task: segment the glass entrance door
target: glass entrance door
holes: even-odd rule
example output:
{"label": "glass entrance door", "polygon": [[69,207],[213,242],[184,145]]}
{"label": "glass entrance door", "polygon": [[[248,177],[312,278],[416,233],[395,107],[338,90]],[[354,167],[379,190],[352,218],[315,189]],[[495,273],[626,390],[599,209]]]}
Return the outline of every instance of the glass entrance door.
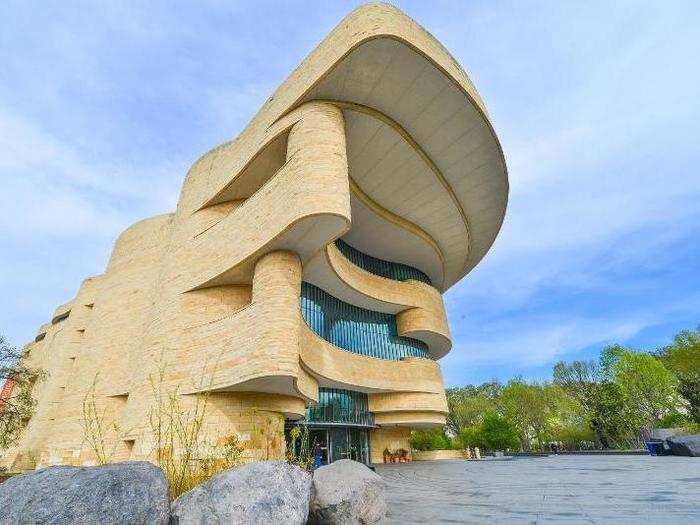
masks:
{"label": "glass entrance door", "polygon": [[331,458],[331,462],[343,459],[348,459],[350,456],[350,449],[348,439],[348,433],[346,428],[332,428],[329,432],[330,440]]}
{"label": "glass entrance door", "polygon": [[329,429],[330,448],[331,453],[330,458],[331,462],[343,459],[350,459],[367,464],[369,459],[368,442],[368,433],[367,429],[347,427]]}
{"label": "glass entrance door", "polygon": [[[308,444],[304,445],[300,438],[291,439],[287,433],[287,446],[297,454],[303,454],[302,447],[306,446],[313,459],[313,468],[343,459],[350,459],[369,465],[369,434],[367,428],[347,426],[308,425]],[[291,424],[286,427],[286,433],[292,429]]]}
{"label": "glass entrance door", "polygon": [[368,434],[366,430],[350,428],[348,432],[349,449],[350,459],[363,463],[368,464]]}

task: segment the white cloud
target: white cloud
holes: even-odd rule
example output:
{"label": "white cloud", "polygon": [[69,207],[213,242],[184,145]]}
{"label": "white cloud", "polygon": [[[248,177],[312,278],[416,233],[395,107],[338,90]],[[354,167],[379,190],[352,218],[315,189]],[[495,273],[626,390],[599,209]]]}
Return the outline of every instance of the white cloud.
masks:
{"label": "white cloud", "polygon": [[[643,302],[631,292],[642,286],[639,276],[653,267],[659,288],[680,286],[666,271],[671,253],[688,254],[688,248],[697,245],[700,189],[698,139],[700,70],[691,67],[700,53],[696,10],[692,4],[637,6],[633,3],[536,4],[446,2],[439,8],[422,2],[407,4],[408,11],[437,36],[468,69],[487,102],[509,164],[511,196],[505,227],[486,259],[446,296],[456,347],[443,362],[448,376],[468,375],[472,365],[495,370],[512,362],[527,370],[613,339],[626,340],[670,317],[687,314],[696,299],[692,293],[671,297],[653,287]],[[85,275],[101,271],[115,236],[132,223],[147,216],[173,210],[185,172],[198,155],[237,134],[286,75],[351,5],[301,10],[261,4],[171,9],[162,5],[130,6],[109,3],[96,6],[63,6],[57,10],[14,9],[19,13],[0,35],[7,82],[0,83],[0,208],[0,233],[7,248],[0,256],[3,291],[11,299],[0,311],[16,341],[26,340],[54,306],[68,298]],[[261,39],[255,23],[261,20],[272,29]]]}

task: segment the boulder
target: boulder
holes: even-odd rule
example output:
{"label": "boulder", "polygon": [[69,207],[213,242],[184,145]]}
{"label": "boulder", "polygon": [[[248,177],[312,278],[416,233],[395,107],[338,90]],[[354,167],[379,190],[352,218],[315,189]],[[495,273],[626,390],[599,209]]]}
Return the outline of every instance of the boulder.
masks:
{"label": "boulder", "polygon": [[266,461],[248,464],[224,471],[179,497],[172,503],[171,525],[185,525],[204,524],[208,525],[261,524],[296,524],[303,525],[307,521],[313,486],[312,476],[303,470],[284,461]]}
{"label": "boulder", "polygon": [[90,467],[54,466],[12,477],[0,485],[0,524],[45,524],[49,525],[114,524],[167,524],[170,512],[167,482],[161,469],[147,462],[127,462]]}
{"label": "boulder", "polygon": [[686,435],[684,436],[676,436],[670,437],[665,441],[667,442],[670,455],[683,456],[700,457],[700,435]]}
{"label": "boulder", "polygon": [[386,488],[384,480],[378,475],[363,464],[347,459],[343,459],[317,469],[313,475],[314,498],[311,504],[311,511],[310,522],[318,524],[368,524],[378,522],[387,515]]}

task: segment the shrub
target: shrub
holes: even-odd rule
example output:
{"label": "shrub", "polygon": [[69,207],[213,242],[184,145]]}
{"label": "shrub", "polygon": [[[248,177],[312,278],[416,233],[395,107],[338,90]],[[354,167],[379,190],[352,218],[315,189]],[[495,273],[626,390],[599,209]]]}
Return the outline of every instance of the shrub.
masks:
{"label": "shrub", "polygon": [[689,423],[689,419],[685,415],[678,412],[671,412],[665,416],[660,420],[656,423],[655,428],[665,429],[672,428],[677,428],[682,427]]}
{"label": "shrub", "polygon": [[684,434],[700,434],[700,423],[691,422],[687,422],[681,427]]}
{"label": "shrub", "polygon": [[163,387],[163,377],[162,372],[157,381],[152,380],[155,402],[151,410],[149,420],[154,439],[155,455],[156,461],[163,471],[169,485],[169,495],[172,500],[218,473],[241,463],[244,448],[236,435],[227,436],[215,443],[211,443],[205,440],[201,433],[208,407],[209,392],[190,397],[193,402],[189,408],[184,407],[178,389],[165,391]]}
{"label": "shrub", "polygon": [[313,445],[310,444],[309,437],[309,430],[307,425],[297,425],[290,430],[287,442],[287,448],[286,457],[288,462],[310,472],[312,470],[314,463]]}
{"label": "shrub", "polygon": [[595,433],[590,427],[570,425],[557,429],[552,436],[554,441],[562,442],[566,450],[574,450],[589,449],[593,447],[595,443]]}
{"label": "shrub", "polygon": [[424,451],[433,450],[453,449],[452,441],[447,437],[442,426],[428,430],[417,430],[412,432],[410,440],[411,446],[414,450]]}

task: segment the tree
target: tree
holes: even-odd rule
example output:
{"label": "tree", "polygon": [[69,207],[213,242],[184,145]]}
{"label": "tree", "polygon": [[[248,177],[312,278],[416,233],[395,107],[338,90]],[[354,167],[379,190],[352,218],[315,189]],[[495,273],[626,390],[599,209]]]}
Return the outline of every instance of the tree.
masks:
{"label": "tree", "polygon": [[35,402],[30,394],[34,384],[45,377],[45,373],[37,369],[27,366],[23,354],[12,347],[0,335],[0,382],[7,387],[0,402],[0,450],[4,450],[15,443],[19,438],[27,422],[34,412]]}
{"label": "tree", "polygon": [[571,395],[576,398],[585,409],[590,409],[595,400],[600,379],[600,369],[594,361],[574,361],[570,364],[559,362],[553,367],[553,379],[554,383],[562,387]]}
{"label": "tree", "polygon": [[458,437],[459,444],[462,449],[466,449],[474,447],[484,448],[487,446],[482,424],[471,426],[462,428]]}
{"label": "tree", "polygon": [[494,412],[490,412],[484,416],[484,421],[482,427],[484,443],[492,450],[499,450],[514,449],[520,447],[520,442],[515,427],[505,417],[501,416]]}
{"label": "tree", "polygon": [[605,381],[599,384],[590,412],[590,425],[603,448],[624,448],[633,442],[639,426],[637,417],[630,411],[620,386],[612,382]]}
{"label": "tree", "polygon": [[607,449],[626,444],[633,434],[633,426],[632,417],[627,408],[620,387],[613,383],[614,378],[613,365],[625,350],[619,346],[609,346],[601,352],[600,364],[593,361],[574,361],[570,363],[559,362],[554,366],[553,373],[554,383],[565,389],[569,395],[576,399],[581,406],[581,410],[600,447]]}
{"label": "tree", "polygon": [[686,401],[688,405],[688,414],[694,422],[700,423],[700,326],[694,331],[682,331],[675,336],[672,344],[661,349],[657,354],[664,364],[677,378],[679,393]]}
{"label": "tree", "polygon": [[548,441],[550,426],[556,416],[556,404],[555,397],[561,395],[559,390],[535,384],[528,384],[521,380],[511,380],[502,391],[499,402],[503,414],[514,426],[520,437],[521,442],[525,450],[530,450],[534,442],[540,450],[543,446],[543,442]]}
{"label": "tree", "polygon": [[615,359],[611,361],[610,370],[615,383],[619,386],[627,407],[635,419],[635,423],[642,439],[648,438],[654,423],[662,419],[665,414],[676,409],[679,405],[678,392],[678,382],[675,376],[664,366],[660,360],[648,353],[624,349],[615,353]]}
{"label": "tree", "polygon": [[496,402],[502,388],[499,383],[494,382],[490,383],[485,383],[477,387],[469,385],[465,387],[447,389],[446,394],[448,405],[448,413],[446,426],[452,435],[459,435],[462,428],[480,424],[483,420],[484,414],[490,410],[495,410],[496,406]]}

